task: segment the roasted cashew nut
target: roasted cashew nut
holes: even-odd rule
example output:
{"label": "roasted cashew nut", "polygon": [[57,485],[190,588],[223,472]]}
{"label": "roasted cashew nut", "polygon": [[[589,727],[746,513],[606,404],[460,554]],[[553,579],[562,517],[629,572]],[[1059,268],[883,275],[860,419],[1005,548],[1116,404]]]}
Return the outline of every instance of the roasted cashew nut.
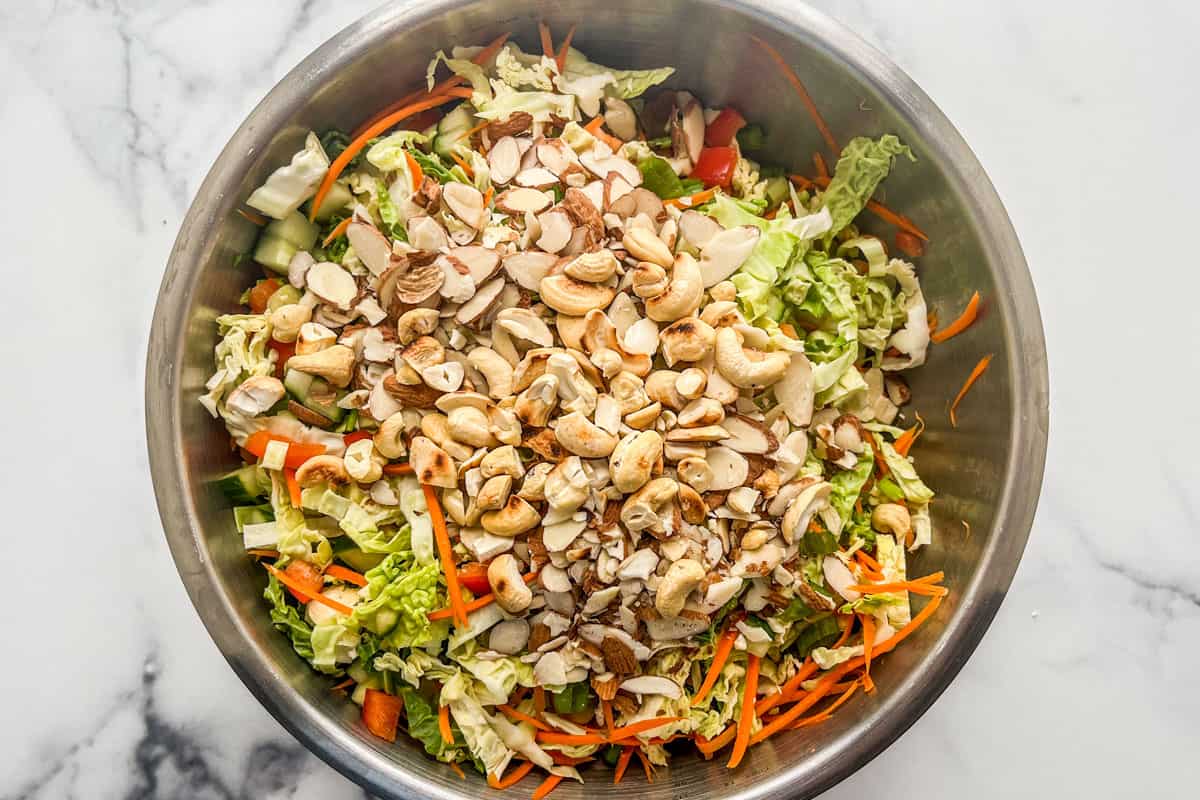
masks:
{"label": "roasted cashew nut", "polygon": [[520,563],[512,554],[504,553],[492,560],[487,571],[488,580],[498,605],[510,614],[518,614],[524,612],[530,606],[532,599],[532,591],[521,576]]}
{"label": "roasted cashew nut", "polygon": [[512,495],[508,499],[505,505],[500,509],[485,512],[481,518],[481,523],[485,530],[497,536],[514,537],[535,527],[541,520],[541,515],[527,502],[518,496]]}
{"label": "roasted cashew nut", "polygon": [[660,511],[668,503],[676,497],[678,486],[674,480],[666,477],[660,477],[650,481],[626,499],[620,514],[621,522],[631,531],[641,531],[660,524]]}
{"label": "roasted cashew nut", "polygon": [[332,485],[344,485],[351,481],[342,457],[326,454],[316,456],[308,459],[297,469],[295,477],[298,484],[302,487],[312,486],[324,483]]}
{"label": "roasted cashew nut", "polygon": [[661,616],[668,618],[677,617],[683,609],[688,596],[706,577],[705,568],[698,562],[687,557],[673,562],[661,580],[655,598],[655,607]]}
{"label": "roasted cashew nut", "polygon": [[628,435],[620,441],[612,453],[609,461],[611,478],[614,486],[621,492],[626,494],[636,491],[650,480],[655,466],[662,459],[663,443],[662,436],[655,431],[649,430]]}
{"label": "roasted cashew nut", "polygon": [[872,527],[881,532],[894,534],[898,543],[903,543],[912,530],[911,516],[907,508],[899,504],[891,503],[886,503],[878,506],[872,511],[871,520]]}
{"label": "roasted cashew nut", "polygon": [[721,376],[739,388],[760,388],[772,385],[781,379],[791,362],[791,355],[785,351],[765,352],[743,348],[738,331],[729,327],[717,329],[715,353],[715,364]]}
{"label": "roasted cashew nut", "polygon": [[653,320],[671,322],[694,313],[700,306],[704,291],[702,277],[698,264],[690,254],[681,253],[676,256],[668,285],[663,293],[645,300],[646,316]]}

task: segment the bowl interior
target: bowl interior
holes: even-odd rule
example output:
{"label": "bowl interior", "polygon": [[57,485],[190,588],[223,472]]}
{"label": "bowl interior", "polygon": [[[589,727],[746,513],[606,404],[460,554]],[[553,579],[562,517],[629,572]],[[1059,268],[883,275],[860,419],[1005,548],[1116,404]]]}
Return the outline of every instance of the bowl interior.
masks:
{"label": "bowl interior", "polygon": [[[466,784],[403,738],[393,746],[369,736],[357,720],[356,706],[328,692],[329,681],[311,672],[269,623],[261,597],[263,574],[243,555],[226,503],[210,486],[211,479],[234,466],[223,428],[196,401],[211,370],[216,316],[234,308],[252,273],[234,260],[251,246],[256,230],[233,211],[273,168],[286,161],[309,129],[352,128],[421,82],[434,50],[484,42],[508,30],[525,49],[537,49],[536,21],[544,17],[559,38],[576,22],[575,44],[595,61],[618,67],[677,66],[671,86],[693,90],[709,107],[730,103],[766,128],[768,161],[808,174],[821,139],[783,74],[750,38],[758,35],[775,46],[797,70],[841,144],[857,135],[897,134],[914,149],[918,163],[900,162],[884,186],[886,203],[915,219],[933,240],[918,268],[930,306],[943,321],[953,318],[976,289],[988,300],[971,333],[932,349],[927,365],[911,374],[914,405],[929,427],[914,452],[922,475],[935,490],[935,543],[910,560],[914,575],[943,569],[952,593],[930,625],[871,669],[879,691],[857,696],[832,721],[770,740],[733,773],[717,760],[680,757],[650,787],[634,780],[603,791],[648,798],[810,796],[850,773],[890,743],[928,707],[969,656],[1007,589],[1027,536],[1041,479],[1046,427],[1045,351],[1033,288],[1009,223],[983,171],[950,125],[918,88],[880,55],[815,11],[794,5],[772,10],[757,2],[611,0],[607,3],[449,2],[386,7],[339,34],[284,79],[238,131],[207,178],[182,228],[163,284],[148,363],[147,407],[152,466],[162,515],[177,563],[205,623],[235,670],[276,717],[329,762],[380,795],[461,797],[487,790],[475,776]],[[946,408],[975,361],[994,352],[990,370],[960,409],[961,427],[951,429]],[[871,220],[865,227],[890,242],[894,231]],[[561,786],[556,797],[580,796],[588,789]]]}

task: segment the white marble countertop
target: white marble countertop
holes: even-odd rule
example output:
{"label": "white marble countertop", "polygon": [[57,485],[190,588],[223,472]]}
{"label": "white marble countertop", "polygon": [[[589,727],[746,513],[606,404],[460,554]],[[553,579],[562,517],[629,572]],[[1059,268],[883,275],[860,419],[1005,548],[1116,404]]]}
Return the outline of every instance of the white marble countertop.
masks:
{"label": "white marble countertop", "polygon": [[[1197,392],[1195,254],[1200,113],[1200,6],[1171,0],[1147,3],[939,0],[917,4],[824,0],[820,5],[890,54],[940,104],[970,142],[1001,192],[1023,242],[1043,307],[1053,390],[1051,442],[1043,497],[1025,559],[991,631],[957,680],[911,732],[826,797],[1005,798],[1067,792],[1091,798],[1196,796],[1200,745],[1200,440],[1191,410]],[[146,335],[165,259],[191,195],[227,137],[268,88],[315,46],[376,4],[376,0],[245,2],[238,0],[33,0],[0,7],[0,137],[5,155],[3,304],[9,333],[0,339],[7,388],[0,405],[10,456],[0,462],[7,565],[0,622],[6,641],[0,665],[0,796],[18,798],[344,798],[362,793],[302,748],[263,711],[224,663],[187,600],[161,534],[148,479],[141,404]]]}

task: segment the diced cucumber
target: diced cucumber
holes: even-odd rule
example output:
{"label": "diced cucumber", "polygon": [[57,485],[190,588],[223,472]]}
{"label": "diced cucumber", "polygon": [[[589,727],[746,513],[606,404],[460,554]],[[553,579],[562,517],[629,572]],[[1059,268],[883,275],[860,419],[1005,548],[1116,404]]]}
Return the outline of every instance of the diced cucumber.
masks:
{"label": "diced cucumber", "polygon": [[786,178],[782,177],[772,177],[767,180],[766,191],[769,206],[774,206],[780,204],[789,197],[788,182]]}
{"label": "diced cucumber", "polygon": [[269,311],[273,311],[285,305],[298,303],[301,298],[301,293],[297,288],[285,283],[270,296],[268,300],[267,307]]}
{"label": "diced cucumber", "polygon": [[294,244],[279,237],[265,232],[259,238],[253,254],[254,261],[279,274],[286,275],[291,261],[297,252],[297,248]]}
{"label": "diced cucumber", "polygon": [[316,377],[294,369],[290,369],[286,371],[284,378],[284,385],[286,390],[299,401],[302,402],[308,396],[310,388]]}
{"label": "diced cucumber", "polygon": [[337,213],[345,210],[353,200],[353,196],[348,188],[340,182],[334,182],[315,215],[315,220],[319,222],[326,222]]}
{"label": "diced cucumber", "polygon": [[299,250],[309,250],[315,245],[319,232],[319,228],[298,211],[294,211],[282,219],[273,221],[267,225],[264,231],[264,236],[274,236],[282,239],[290,243]]}
{"label": "diced cucumber", "polygon": [[255,465],[247,465],[222,477],[216,481],[216,485],[232,503],[239,505],[254,503],[257,499],[267,496],[270,484],[261,469]]}
{"label": "diced cucumber", "polygon": [[265,522],[255,523],[247,523],[244,527],[242,532],[244,549],[248,550],[262,548],[273,548],[277,547],[280,533],[275,520]]}
{"label": "diced cucumber", "polygon": [[436,136],[433,143],[433,150],[441,156],[450,157],[453,147],[473,125],[473,117],[467,105],[463,103],[450,112],[438,123]]}
{"label": "diced cucumber", "polygon": [[287,390],[296,400],[307,408],[337,423],[344,417],[345,410],[337,406],[337,393],[324,379],[294,370],[288,370],[285,374],[284,385]]}
{"label": "diced cucumber", "polygon": [[357,571],[363,573],[377,566],[384,559],[385,555],[377,553],[367,553],[357,548],[353,548],[336,553],[336,557],[343,561],[348,566]]}
{"label": "diced cucumber", "polygon": [[275,517],[272,507],[268,504],[249,506],[237,506],[233,510],[236,527],[239,533],[243,532],[245,526],[249,524],[255,524],[274,521]]}

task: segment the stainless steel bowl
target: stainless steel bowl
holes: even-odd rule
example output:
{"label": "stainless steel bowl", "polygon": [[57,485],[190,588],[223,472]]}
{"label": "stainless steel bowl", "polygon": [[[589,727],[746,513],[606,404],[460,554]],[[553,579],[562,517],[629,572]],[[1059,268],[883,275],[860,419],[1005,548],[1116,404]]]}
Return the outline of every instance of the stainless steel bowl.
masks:
{"label": "stainless steel bowl", "polygon": [[[357,708],[328,692],[328,680],[313,673],[270,626],[261,597],[263,574],[242,553],[226,504],[211,490],[209,479],[233,466],[225,433],[196,402],[212,366],[215,315],[232,309],[250,274],[233,259],[252,244],[256,230],[233,211],[274,167],[291,156],[309,128],[352,127],[420,83],[432,51],[512,32],[527,48],[537,48],[536,21],[544,16],[558,33],[578,21],[577,45],[597,60],[615,66],[676,65],[676,85],[694,90],[711,106],[731,102],[767,128],[770,160],[805,169],[820,139],[783,75],[749,41],[752,33],[774,44],[799,71],[839,139],[893,131],[911,144],[920,162],[900,165],[885,185],[887,202],[918,220],[934,242],[918,265],[927,297],[944,321],[954,316],[975,288],[985,297],[984,314],[971,332],[933,349],[929,363],[911,376],[916,406],[930,426],[915,452],[923,475],[935,489],[936,543],[913,559],[917,574],[942,568],[953,591],[930,625],[872,668],[878,692],[856,698],[830,722],[771,739],[731,773],[722,762],[680,756],[651,787],[631,779],[618,786],[559,787],[560,800],[602,793],[618,798],[810,797],[860,768],[911,726],[949,684],[981,639],[1010,584],[1030,530],[1042,478],[1048,421],[1048,381],[1041,321],[1030,277],[1012,226],[988,178],[959,134],[923,92],[891,62],[844,28],[804,5],[756,0],[564,0],[550,4],[531,0],[433,0],[389,5],[337,34],[284,78],[241,125],[214,165],[184,220],[162,284],[148,349],[146,395],[149,454],[161,517],[178,570],[209,632],[243,682],[281,723],[327,762],[374,793],[388,797],[463,798],[491,792],[477,776],[464,783],[403,738],[393,746],[369,736],[357,720]],[[949,428],[946,406],[975,362],[986,353],[996,354],[989,371],[963,403],[960,428]]]}

